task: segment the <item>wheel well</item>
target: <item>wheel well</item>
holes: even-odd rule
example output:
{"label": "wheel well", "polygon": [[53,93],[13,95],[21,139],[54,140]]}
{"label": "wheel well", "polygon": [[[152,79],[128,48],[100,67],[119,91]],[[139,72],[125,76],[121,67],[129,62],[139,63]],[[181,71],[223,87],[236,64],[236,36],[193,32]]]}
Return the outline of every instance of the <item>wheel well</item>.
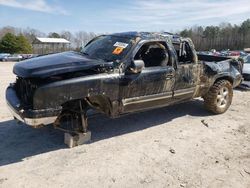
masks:
{"label": "wheel well", "polygon": [[110,115],[112,108],[112,104],[110,100],[107,96],[102,95],[99,95],[95,96],[91,96],[86,98],[86,99],[88,103],[91,107],[104,113],[107,115]]}
{"label": "wheel well", "polygon": [[112,108],[112,104],[110,100],[107,96],[99,95],[95,95],[97,96],[92,96],[80,99],[77,99],[65,102],[66,103],[62,104],[63,109],[72,109],[73,111],[77,111],[79,107],[79,101],[82,101],[83,107],[84,105],[85,110],[89,110],[91,108],[102,112],[106,114],[106,115],[110,115]]}
{"label": "wheel well", "polygon": [[215,83],[221,80],[225,80],[229,81],[233,86],[233,78],[229,76],[222,76],[224,77],[217,78],[214,83]]}
{"label": "wheel well", "polygon": [[76,100],[72,100],[68,101],[61,105],[63,110],[69,110],[77,112],[79,111],[79,103],[81,100],[82,106],[83,104],[84,109],[88,109],[89,107],[89,105],[86,99],[74,99]]}

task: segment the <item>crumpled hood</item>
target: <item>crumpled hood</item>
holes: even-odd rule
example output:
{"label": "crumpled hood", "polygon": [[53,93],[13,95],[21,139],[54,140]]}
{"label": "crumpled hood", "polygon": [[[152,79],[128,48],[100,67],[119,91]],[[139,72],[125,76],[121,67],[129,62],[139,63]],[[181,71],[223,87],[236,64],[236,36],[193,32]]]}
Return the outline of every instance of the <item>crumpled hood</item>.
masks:
{"label": "crumpled hood", "polygon": [[63,53],[52,54],[39,57],[26,60],[15,64],[13,71],[15,75],[25,78],[44,78],[65,73],[68,73],[78,71],[85,70],[100,66],[111,65],[111,63],[108,63],[104,61],[96,59],[92,59],[79,53],[75,52],[61,52]]}

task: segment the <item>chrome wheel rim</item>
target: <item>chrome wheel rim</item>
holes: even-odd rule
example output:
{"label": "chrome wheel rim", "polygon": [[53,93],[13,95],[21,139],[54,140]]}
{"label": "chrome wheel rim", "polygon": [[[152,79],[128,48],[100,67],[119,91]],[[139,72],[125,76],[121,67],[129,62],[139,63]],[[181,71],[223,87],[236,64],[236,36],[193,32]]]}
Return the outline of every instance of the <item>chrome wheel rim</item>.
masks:
{"label": "chrome wheel rim", "polygon": [[220,108],[225,108],[227,106],[229,99],[229,89],[226,87],[222,87],[219,91],[217,97],[217,106]]}

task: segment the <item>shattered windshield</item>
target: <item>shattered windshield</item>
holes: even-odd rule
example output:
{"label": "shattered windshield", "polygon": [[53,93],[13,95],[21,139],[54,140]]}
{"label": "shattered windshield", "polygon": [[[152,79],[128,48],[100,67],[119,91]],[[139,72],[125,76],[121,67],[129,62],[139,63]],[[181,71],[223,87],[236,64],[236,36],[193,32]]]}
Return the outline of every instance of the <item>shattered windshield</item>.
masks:
{"label": "shattered windshield", "polygon": [[101,59],[108,62],[120,62],[121,58],[122,60],[128,52],[132,45],[132,40],[131,38],[116,36],[109,35],[107,36],[102,36],[98,37],[86,46],[85,46],[81,52],[85,55],[87,55],[93,58]]}

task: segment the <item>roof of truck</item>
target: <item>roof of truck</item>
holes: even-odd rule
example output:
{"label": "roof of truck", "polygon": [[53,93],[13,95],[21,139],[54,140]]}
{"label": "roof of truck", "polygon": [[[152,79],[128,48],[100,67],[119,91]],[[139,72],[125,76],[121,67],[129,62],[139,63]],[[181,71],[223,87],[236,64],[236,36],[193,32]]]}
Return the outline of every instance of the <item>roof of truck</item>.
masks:
{"label": "roof of truck", "polygon": [[129,32],[124,32],[111,34],[117,36],[133,38],[140,37],[142,39],[165,39],[167,38],[171,40],[172,41],[180,40],[181,38],[178,34],[174,34],[167,32],[140,32],[133,31]]}

